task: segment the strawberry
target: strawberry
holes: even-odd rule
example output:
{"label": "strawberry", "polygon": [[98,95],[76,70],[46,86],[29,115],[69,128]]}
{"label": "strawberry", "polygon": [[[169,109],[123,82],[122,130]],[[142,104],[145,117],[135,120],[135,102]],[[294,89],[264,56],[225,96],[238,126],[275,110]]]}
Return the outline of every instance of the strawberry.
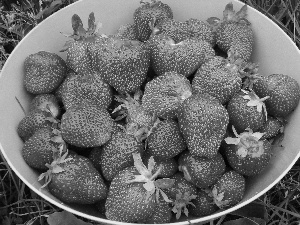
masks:
{"label": "strawberry", "polygon": [[108,108],[112,101],[112,90],[110,86],[105,82],[103,80],[99,79],[97,75],[93,74],[86,74],[84,75],[79,75],[70,77],[65,83],[64,81],[61,90],[62,96],[62,101],[65,108],[67,111],[71,107],[79,104],[82,102],[87,102],[95,105],[98,107]]}
{"label": "strawberry", "polygon": [[300,98],[300,90],[299,83],[295,79],[288,75],[282,74],[270,74],[272,75],[265,76],[261,79],[256,80],[253,85],[253,89],[259,97],[264,98],[262,97],[270,96],[265,102],[268,113],[273,116],[278,117],[286,117],[291,114],[294,109],[298,106]]}
{"label": "strawberry", "polygon": [[207,93],[215,97],[219,100],[222,105],[228,102],[236,92],[240,91],[242,83],[242,79],[240,78],[239,73],[237,67],[230,63],[229,60],[224,58],[220,56],[214,56],[207,59],[200,67],[197,71],[192,81],[192,87],[194,93]]}
{"label": "strawberry", "polygon": [[247,128],[249,128],[256,132],[259,129],[263,126],[267,119],[267,114],[266,107],[264,103],[268,96],[260,99],[254,91],[247,91],[243,89],[237,93],[232,97],[228,103],[227,108],[227,112],[228,110],[230,124],[233,125],[238,132],[243,132]]}
{"label": "strawberry", "polygon": [[67,73],[67,74],[65,78],[61,84],[57,88],[54,92],[53,94],[54,94],[60,104],[62,104],[62,95],[64,83],[67,83],[69,79],[75,76],[77,76],[79,75],[75,72],[71,70],[70,69]]}
{"label": "strawberry", "polygon": [[235,137],[229,137],[225,138],[226,145],[225,150],[225,155],[227,160],[229,164],[234,170],[243,175],[249,176],[253,176],[258,174],[262,172],[266,168],[270,161],[272,155],[272,151],[271,144],[267,139],[261,139],[264,134],[257,132],[253,133],[252,129],[247,129],[245,132],[238,134],[233,126],[233,130]]}
{"label": "strawberry", "polygon": [[254,37],[250,22],[246,19],[247,13],[247,5],[244,5],[238,12],[234,12],[233,5],[230,1],[226,6],[223,12],[223,21],[215,17],[212,17],[207,20],[213,26],[215,30],[216,40],[217,45],[222,51],[227,52],[231,50],[235,52],[246,62],[249,60],[252,52],[253,46]]}
{"label": "strawberry", "polygon": [[173,205],[172,211],[175,213],[177,219],[179,219],[182,213],[183,212],[187,217],[189,213],[188,210],[188,206],[190,205],[194,206],[193,205],[192,201],[197,197],[197,187],[192,184],[185,179],[183,174],[180,172],[178,172],[169,178],[173,180],[174,180],[174,185],[169,188],[165,189],[164,191],[169,198],[173,200],[172,206]]}
{"label": "strawberry", "polygon": [[192,183],[199,188],[207,188],[215,183],[222,175],[225,171],[225,166],[226,168],[225,162],[223,158],[219,153],[214,157],[210,158],[202,157],[195,156],[188,152],[184,152],[186,153],[181,154],[178,161],[179,166],[179,170],[183,172],[185,179]]}
{"label": "strawberry", "polygon": [[153,27],[155,27],[157,23],[161,20],[165,18],[173,18],[173,13],[171,9],[168,5],[156,0],[151,0],[151,2],[141,1],[141,5],[135,10],[133,15],[134,19],[134,25],[136,26],[137,36],[138,40],[143,41],[147,41],[149,38],[152,32]]}
{"label": "strawberry", "polygon": [[245,191],[245,179],[243,176],[236,172],[231,170],[223,174],[223,175],[212,188],[212,192],[215,204],[220,208],[223,209],[228,208],[235,205],[241,201],[244,195]]}
{"label": "strawberry", "polygon": [[178,120],[180,129],[187,144],[188,150],[194,155],[202,157],[212,157],[216,156],[227,127],[229,121],[229,117],[226,109],[220,104],[218,100],[211,96],[207,94],[195,94],[185,100],[180,106],[178,112]]}
{"label": "strawberry", "polygon": [[161,159],[159,160],[172,158],[174,157],[186,149],[186,145],[177,122],[173,120],[163,120],[165,121],[160,121],[152,130],[150,134],[147,139],[147,150],[149,154],[155,157]]}
{"label": "strawberry", "polygon": [[20,138],[24,141],[28,140],[38,129],[48,127],[55,127],[58,121],[56,120],[48,109],[34,109],[36,110],[29,111],[25,116],[19,123],[17,128],[17,132]]}
{"label": "strawberry", "polygon": [[74,145],[78,147],[93,147],[100,146],[107,142],[111,137],[111,131],[112,133],[114,123],[107,110],[97,107],[92,104],[85,103],[81,103],[70,108],[62,115],[61,122],[61,133],[64,140],[68,143]]}
{"label": "strawberry", "polygon": [[116,34],[112,35],[115,37],[127,39],[132,40],[137,40],[137,33],[136,29],[135,24],[123,24],[125,25],[121,25],[118,29],[116,33]]}
{"label": "strawberry", "polygon": [[54,152],[59,146],[62,141],[60,133],[57,129],[53,129],[49,127],[45,127],[38,130],[24,143],[22,150],[22,154],[23,158],[28,165],[33,168],[41,171],[45,171],[49,168],[45,164],[50,164],[53,160],[53,156]]}
{"label": "strawberry", "polygon": [[277,134],[282,133],[283,133],[285,122],[282,120],[277,118],[271,117],[273,116],[268,116],[268,118],[266,122],[264,124],[259,130],[258,132],[263,133],[264,133],[261,139],[269,139],[275,137]]}
{"label": "strawberry", "polygon": [[188,208],[190,215],[196,216],[198,217],[202,217],[210,215],[214,213],[219,209],[215,203],[214,202],[213,196],[211,190],[209,189],[198,189],[197,196],[192,202],[193,202],[193,205],[189,205]]}
{"label": "strawberry", "polygon": [[179,73],[187,77],[194,73],[204,61],[206,57],[215,55],[214,50],[208,42],[194,38],[186,39],[178,43],[168,36],[162,33],[157,35],[152,36],[148,42],[151,50],[151,65],[155,72],[159,76],[170,71]]}
{"label": "strawberry", "polygon": [[45,179],[45,183],[42,187],[47,187],[50,193],[54,196],[60,200],[65,203],[92,204],[106,198],[108,189],[101,175],[94,167],[90,160],[87,158],[78,154],[69,152],[62,154],[62,148],[59,149],[57,156],[55,156],[54,160],[51,164],[47,164],[49,170],[39,176],[39,180]]}
{"label": "strawberry", "polygon": [[96,151],[100,151],[99,153],[95,153],[91,152],[90,158],[95,158],[91,161],[98,161],[101,167],[101,171],[103,176],[107,181],[111,181],[113,179],[117,172],[127,167],[134,165],[134,161],[131,153],[142,153],[144,150],[144,146],[142,142],[138,142],[134,136],[126,133],[122,128],[116,128],[112,133],[111,139],[102,146],[101,149],[96,149]]}
{"label": "strawberry", "polygon": [[118,172],[112,181],[109,190],[107,199],[105,205],[106,211],[105,215],[110,220],[135,223],[136,222],[144,221],[149,218],[150,215],[153,215],[159,201],[160,196],[162,196],[164,201],[171,202],[163,191],[173,185],[173,180],[165,178],[160,179],[156,179],[160,171],[161,170],[156,171],[155,174],[152,173],[154,168],[155,162],[152,156],[148,164],[148,169],[143,163],[140,154],[133,153],[134,161],[134,166],[126,168]]}
{"label": "strawberry", "polygon": [[25,89],[29,92],[33,94],[45,94],[50,93],[56,89],[62,82],[66,76],[67,72],[67,67],[65,61],[57,54],[44,51],[40,51],[30,55],[25,58],[24,65],[25,74],[24,77],[24,83]]}
{"label": "strawberry", "polygon": [[187,98],[192,95],[192,89],[189,80],[184,76],[175,72],[167,72],[162,75],[157,77],[150,81],[146,83],[144,94],[142,97],[142,105],[148,112],[156,114],[159,117],[165,119],[177,119],[177,111],[180,104]]}
{"label": "strawberry", "polygon": [[38,94],[40,95],[36,95],[31,101],[29,107],[29,111],[33,111],[37,109],[46,110],[48,110],[54,118],[56,118],[60,115],[61,111],[58,99],[52,94]]}
{"label": "strawberry", "polygon": [[95,17],[93,12],[90,12],[88,20],[88,29],[86,30],[84,29],[82,19],[76,14],[74,14],[71,19],[73,31],[73,35],[65,35],[68,37],[72,39],[72,40],[67,41],[63,47],[62,52],[66,51],[66,62],[69,68],[78,73],[83,74],[87,73],[91,73],[93,70],[91,63],[91,60],[88,53],[88,47],[93,44],[100,36],[97,32],[101,23],[95,23]]}
{"label": "strawberry", "polygon": [[[167,178],[175,174],[178,170],[178,164],[176,159],[174,158],[162,159],[155,157],[154,158],[156,163],[154,167],[154,171],[156,171],[160,169],[161,167],[161,170],[157,177],[160,178]],[[144,164],[148,164],[150,158],[154,156],[152,156],[148,153],[150,152],[145,151],[142,157]]]}
{"label": "strawberry", "polygon": [[93,45],[89,46],[89,54],[92,60],[92,64],[95,69],[99,75],[101,79],[102,79],[114,88],[120,93],[130,93],[134,92],[140,88],[143,83],[146,79],[148,69],[150,65],[150,53],[147,45],[138,41],[134,40],[123,39],[114,37],[103,37],[97,40]]}

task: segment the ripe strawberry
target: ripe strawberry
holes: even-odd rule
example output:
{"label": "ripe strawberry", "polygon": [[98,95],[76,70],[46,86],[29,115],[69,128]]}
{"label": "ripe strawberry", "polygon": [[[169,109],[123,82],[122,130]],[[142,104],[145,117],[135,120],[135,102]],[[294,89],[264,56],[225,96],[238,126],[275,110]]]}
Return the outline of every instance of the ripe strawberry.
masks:
{"label": "ripe strawberry", "polygon": [[90,12],[88,20],[88,28],[86,31],[83,27],[82,19],[76,14],[73,15],[71,19],[73,31],[73,35],[65,35],[73,40],[67,41],[65,45],[61,51],[66,51],[66,62],[69,68],[78,73],[83,74],[87,73],[91,73],[93,70],[91,63],[91,60],[88,53],[88,47],[94,44],[99,37],[97,33],[100,25],[95,23],[95,17],[93,12]]}
{"label": "ripe strawberry", "polygon": [[111,137],[111,131],[112,133],[114,123],[112,119],[106,109],[102,109],[93,105],[94,104],[81,103],[70,108],[62,115],[61,124],[61,131],[63,139],[68,143],[74,145],[78,147],[93,147],[100,146],[107,142]]}
{"label": "ripe strawberry", "polygon": [[147,139],[147,150],[149,154],[155,157],[161,159],[159,160],[172,158],[174,157],[186,149],[186,145],[177,122],[173,120],[163,120],[165,121],[160,121],[152,130],[150,134]]}
{"label": "ripe strawberry", "polygon": [[116,33],[116,34],[112,35],[115,37],[127,39],[132,40],[137,40],[137,33],[136,29],[135,24],[123,24],[125,25],[121,25],[118,29]]}
{"label": "ripe strawberry", "polygon": [[253,89],[259,97],[271,96],[265,102],[268,113],[273,116],[278,117],[285,117],[292,113],[293,110],[298,106],[300,98],[300,88],[298,82],[293,78],[288,75],[282,74],[273,74],[266,76],[261,79],[257,79],[253,85]]}
{"label": "ripe strawberry", "polygon": [[151,2],[149,2],[141,1],[141,5],[136,9],[133,15],[134,19],[134,25],[136,26],[137,36],[138,40],[143,41],[147,41],[151,34],[153,29],[159,21],[165,18],[173,18],[173,13],[171,9],[168,5],[156,0],[151,0]]}
{"label": "ripe strawberry", "polygon": [[242,132],[249,128],[256,132],[259,129],[263,126],[267,119],[267,113],[264,101],[269,97],[267,96],[261,99],[258,97],[254,91],[247,91],[243,89],[237,93],[232,97],[228,103],[227,108],[227,112],[228,110],[230,124],[233,125],[238,132]]}
{"label": "ripe strawberry", "polygon": [[236,92],[240,91],[242,83],[242,80],[239,75],[238,68],[234,63],[232,65],[229,60],[219,56],[214,56],[207,59],[200,67],[197,71],[192,81],[192,87],[194,93],[207,93],[211,95],[219,100],[222,105],[228,102]]}
{"label": "ripe strawberry", "polygon": [[[92,161],[97,161],[97,164],[100,164],[103,177],[108,181],[111,181],[119,171],[127,167],[134,165],[134,161],[131,153],[142,153],[144,150],[144,145],[142,142],[138,142],[135,137],[131,135],[126,133],[122,128],[117,128],[112,132],[111,139],[102,146],[101,149],[94,149],[91,153],[89,158],[93,158]],[[99,151],[99,153],[93,153],[93,151]]]}
{"label": "ripe strawberry", "polygon": [[93,165],[89,159],[83,156],[79,155],[75,153],[67,152],[64,154],[60,151],[58,155],[50,165],[46,165],[50,168],[48,171],[40,175],[39,180],[45,179],[45,183],[42,187],[47,186],[50,193],[54,196],[60,200],[65,203],[92,204],[106,198],[108,189],[102,177],[99,172],[95,169]]}
{"label": "ripe strawberry", "polygon": [[151,50],[151,65],[155,72],[159,76],[170,71],[179,73],[187,77],[197,70],[204,61],[206,57],[216,55],[213,49],[209,43],[205,41],[196,39],[194,38],[186,39],[178,43],[168,36],[162,33],[157,35],[152,36],[148,42]]}
{"label": "ripe strawberry", "polygon": [[113,87],[120,93],[130,93],[134,92],[140,88],[143,83],[146,79],[148,69],[150,65],[150,53],[147,45],[141,42],[133,40],[123,39],[118,38],[114,37],[103,37],[97,40],[93,45],[89,46],[89,53],[92,60],[92,64],[96,71],[103,80]]}
{"label": "ripe strawberry", "polygon": [[62,82],[66,76],[67,72],[67,67],[65,61],[59,56],[57,54],[44,51],[40,51],[38,52],[27,56],[24,62],[24,68],[25,72],[24,81],[24,85],[27,91],[33,94],[43,94],[50,93],[56,89]]}
{"label": "ripe strawberry", "polygon": [[250,22],[246,19],[247,13],[247,5],[244,5],[239,11],[235,13],[233,9],[233,5],[230,1],[226,6],[223,12],[223,20],[213,17],[206,20],[211,24],[212,24],[215,29],[216,39],[216,43],[219,48],[225,52],[231,50],[238,53],[239,56],[246,62],[249,60],[252,52],[254,37]]}
{"label": "ripe strawberry", "polygon": [[37,130],[43,128],[48,127],[52,127],[56,126],[57,122],[57,121],[52,115],[48,109],[38,109],[30,111],[25,115],[25,116],[19,123],[17,128],[17,132],[20,138],[24,141],[28,140]]}
{"label": "ripe strawberry", "polygon": [[187,98],[192,95],[192,89],[189,80],[184,76],[175,72],[167,72],[162,75],[157,77],[150,81],[146,83],[144,94],[142,97],[142,104],[146,111],[156,114],[159,117],[165,119],[177,119],[177,111],[180,104]]}
{"label": "ripe strawberry", "polygon": [[202,217],[210,215],[214,213],[219,209],[215,203],[214,202],[213,196],[211,190],[209,189],[198,189],[197,196],[196,198],[192,200],[193,204],[194,205],[189,205],[188,208],[190,215],[196,216],[198,217]]}
{"label": "ripe strawberry", "polygon": [[174,185],[169,188],[165,189],[164,191],[169,198],[173,200],[172,206],[173,205],[172,211],[176,214],[176,218],[179,219],[182,213],[183,212],[187,217],[189,213],[188,211],[188,207],[189,205],[193,205],[192,201],[197,197],[197,187],[191,183],[186,180],[181,172],[178,172],[169,178],[173,180],[174,180]]}
{"label": "ripe strawberry", "polygon": [[58,100],[55,96],[54,94],[38,94],[40,95],[36,95],[31,101],[29,107],[29,111],[33,111],[37,109],[46,110],[47,110],[51,113],[54,118],[56,118],[60,115],[61,111]]}
{"label": "ripe strawberry", "polygon": [[228,208],[235,205],[241,201],[244,195],[245,191],[245,178],[241,175],[238,173],[234,171],[229,171],[223,174],[223,175],[212,188],[212,192],[214,199],[215,204],[220,208],[223,209]]}
{"label": "ripe strawberry", "polygon": [[54,92],[55,97],[56,97],[60,104],[62,104],[62,95],[64,83],[68,82],[68,80],[75,76],[81,76],[75,72],[71,70],[70,69],[67,73],[67,74],[65,78],[61,84],[57,88]]}
{"label": "ripe strawberry", "polygon": [[219,153],[214,157],[210,158],[202,157],[195,156],[188,152],[184,152],[186,153],[181,154],[178,160],[179,170],[182,171],[186,180],[192,183],[199,188],[207,188],[214,184],[222,175],[225,171],[225,166],[226,168],[225,162],[223,158]]}
{"label": "ripe strawberry", "polygon": [[261,139],[269,139],[274,137],[278,134],[283,132],[285,122],[277,118],[271,117],[273,116],[268,116],[268,118],[266,122],[264,124],[259,130],[258,132],[263,133],[264,133]]}
{"label": "ripe strawberry", "polygon": [[64,81],[61,90],[62,96],[62,101],[65,108],[67,111],[71,107],[79,104],[82,102],[87,102],[101,108],[108,108],[112,101],[112,90],[110,86],[102,80],[98,78],[98,76],[94,74],[86,74],[84,75],[79,75],[70,77],[65,83]]}
{"label": "ripe strawberry", "polygon": [[[157,177],[160,178],[167,178],[175,174],[178,170],[178,164],[176,159],[174,158],[162,159],[155,157],[154,158],[156,163],[153,171],[158,171],[161,167],[161,170]],[[150,152],[145,151],[142,157],[144,164],[148,164],[149,160],[152,156],[148,153]]]}
{"label": "ripe strawberry", "polygon": [[180,129],[187,144],[188,150],[194,155],[202,157],[212,157],[216,156],[227,127],[229,121],[229,117],[226,109],[220,104],[218,100],[211,96],[207,94],[195,94],[185,100],[180,106],[178,112],[178,120]]}
{"label": "ripe strawberry", "polygon": [[105,206],[106,210],[105,216],[110,220],[125,222],[137,222],[144,221],[149,218],[149,215],[153,215],[159,201],[161,195],[165,201],[170,202],[163,190],[173,185],[173,180],[165,178],[161,179],[156,179],[160,171],[156,171],[155,174],[152,173],[154,168],[155,162],[152,156],[148,164],[148,169],[142,162],[142,160],[139,154],[133,153],[135,167],[128,167],[118,172],[112,181],[110,186],[108,195]]}
{"label": "ripe strawberry", "polygon": [[270,161],[272,155],[272,151],[271,144],[268,140],[265,139],[261,140],[263,133],[255,132],[254,134],[251,128],[242,133],[238,134],[233,126],[233,131],[236,137],[229,137],[225,138],[226,145],[225,148],[225,155],[227,160],[229,164],[234,170],[243,175],[249,176],[253,176],[258,174],[262,172],[266,168]]}
{"label": "ripe strawberry", "polygon": [[26,163],[31,167],[41,171],[45,171],[49,168],[45,164],[50,164],[53,160],[53,156],[54,152],[59,146],[63,141],[61,138],[60,132],[57,130],[49,127],[45,127],[38,130],[24,143],[22,150],[22,156]]}

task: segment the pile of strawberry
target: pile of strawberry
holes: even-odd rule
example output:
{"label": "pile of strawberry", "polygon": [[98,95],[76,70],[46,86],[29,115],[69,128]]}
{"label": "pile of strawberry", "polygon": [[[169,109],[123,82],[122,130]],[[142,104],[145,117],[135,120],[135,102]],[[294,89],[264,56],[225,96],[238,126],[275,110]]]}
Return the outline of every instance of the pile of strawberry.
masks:
{"label": "pile of strawberry", "polygon": [[73,33],[63,49],[66,53],[66,61],[54,53],[42,51],[29,55],[24,62],[25,73],[24,84],[27,91],[35,96],[30,104],[30,110],[20,122],[17,130],[24,143],[22,154],[27,164],[41,173],[39,180],[44,180],[43,186],[54,196],[65,203],[92,204],[110,220],[138,223],[169,223],[173,213],[177,219],[183,214],[201,217],[231,207],[241,201],[244,195],[246,178],[260,174],[267,166],[271,159],[274,142],[282,134],[286,119],[298,105],[300,97],[299,85],[291,76],[282,74],[260,75],[258,65],[250,60],[254,40],[250,22],[246,19],[247,5],[243,6],[236,14],[231,3],[226,6],[223,20],[213,17],[204,22],[193,18],[186,21],[175,21],[171,8],[162,2],[154,0],[150,2],[142,2],[133,15],[135,23],[123,25],[114,35],[98,35],[98,27],[93,12],[89,17],[87,31],[78,15],[74,14],[72,18]]}

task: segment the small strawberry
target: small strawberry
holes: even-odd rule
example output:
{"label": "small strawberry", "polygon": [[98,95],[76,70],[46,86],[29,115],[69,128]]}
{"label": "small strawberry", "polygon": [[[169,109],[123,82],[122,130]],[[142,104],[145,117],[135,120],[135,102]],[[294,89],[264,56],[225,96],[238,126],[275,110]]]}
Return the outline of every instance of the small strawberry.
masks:
{"label": "small strawberry", "polygon": [[194,73],[201,65],[204,61],[206,57],[215,55],[214,50],[208,42],[194,38],[186,39],[178,43],[168,36],[162,33],[151,37],[148,42],[151,50],[151,65],[155,72],[159,76],[170,71],[179,73],[187,77]]}
{"label": "small strawberry", "polygon": [[202,157],[214,157],[217,153],[224,135],[229,121],[229,117],[226,109],[220,104],[218,100],[211,96],[207,94],[195,94],[185,100],[180,106],[178,112],[178,120],[180,129],[187,144],[188,150],[194,155]]}
{"label": "small strawberry", "polygon": [[194,206],[192,202],[194,198],[195,200],[197,196],[197,187],[192,184],[185,179],[183,174],[180,172],[178,172],[171,176],[170,179],[174,180],[174,185],[169,188],[165,189],[164,191],[169,198],[173,200],[172,206],[173,205],[172,211],[175,213],[177,219],[179,219],[182,213],[183,212],[187,217],[189,213],[188,210],[188,206],[190,205]]}
{"label": "small strawberry", "polygon": [[173,120],[163,120],[165,121],[160,121],[152,130],[151,134],[148,136],[147,141],[147,150],[149,154],[161,160],[163,159],[167,159],[172,158],[179,154],[186,149],[186,145],[177,122]]}
{"label": "small strawberry", "polygon": [[149,161],[147,168],[143,163],[140,155],[136,153],[133,153],[134,161],[135,166],[126,168],[118,172],[112,181],[110,186],[108,195],[105,206],[106,210],[105,216],[111,220],[123,222],[130,222],[132,223],[146,220],[154,213],[161,195],[164,201],[171,202],[163,191],[173,185],[174,181],[168,178],[156,179],[158,174],[160,173],[160,169],[153,174],[153,171],[155,164],[153,157]]}
{"label": "small strawberry", "polygon": [[300,90],[299,83],[295,79],[288,75],[282,74],[270,74],[272,75],[265,76],[261,79],[257,79],[253,85],[253,89],[258,96],[262,98],[269,96],[269,97],[265,102],[268,113],[273,116],[278,117],[285,117],[291,114],[294,109],[298,106],[300,98]]}
{"label": "small strawberry", "polygon": [[143,41],[147,41],[151,34],[153,29],[159,21],[165,18],[173,18],[173,13],[171,9],[168,5],[156,0],[151,0],[151,2],[141,1],[141,5],[136,9],[133,16],[134,18],[134,25],[136,26],[137,36],[138,40]]}
{"label": "small strawberry", "polygon": [[140,88],[143,83],[146,79],[148,70],[150,65],[150,52],[147,45],[141,42],[134,40],[124,39],[113,37],[103,37],[97,40],[93,45],[89,46],[89,53],[92,60],[92,64],[100,78],[102,79],[114,88],[120,93],[130,93],[134,92]]}
{"label": "small strawberry", "polygon": [[273,116],[268,116],[268,118],[264,125],[260,128],[258,132],[263,133],[265,133],[264,134],[261,139],[269,139],[275,137],[277,134],[282,133],[283,133],[285,122],[282,120],[277,118],[271,117]]}
{"label": "small strawberry", "polygon": [[184,76],[175,72],[166,72],[165,74],[161,75],[146,83],[144,94],[142,97],[142,104],[145,109],[146,110],[157,115],[159,117],[165,119],[177,119],[177,111],[179,106],[184,100],[192,95],[192,90],[191,85],[188,79]]}
{"label": "small strawberry", "polygon": [[210,24],[212,24],[215,30],[216,38],[216,43],[219,48],[225,52],[231,50],[238,53],[238,54],[243,60],[247,62],[250,58],[252,52],[254,37],[250,22],[246,19],[247,13],[247,5],[244,5],[238,12],[234,12],[233,5],[230,1],[226,6],[223,12],[223,21],[215,17],[212,17],[207,20]]}
{"label": "small strawberry", "polygon": [[88,47],[93,44],[100,36],[97,32],[100,27],[101,23],[95,23],[95,17],[93,12],[90,12],[88,20],[88,29],[86,30],[84,29],[82,19],[76,14],[74,14],[71,19],[73,31],[73,35],[65,35],[68,37],[72,39],[72,40],[66,42],[65,46],[63,47],[62,52],[66,51],[66,62],[69,68],[78,73],[83,74],[87,73],[91,73],[93,70],[91,63],[91,60],[88,53]]}
{"label": "small strawberry", "polygon": [[111,133],[113,129],[114,123],[107,110],[94,106],[93,104],[81,103],[70,108],[62,115],[61,124],[61,133],[64,140],[68,143],[74,145],[78,147],[93,147],[100,146],[107,142],[111,137]]}
{"label": "small strawberry", "polygon": [[38,52],[27,56],[24,62],[24,68],[25,72],[24,79],[24,85],[27,91],[33,94],[43,94],[50,93],[56,89],[63,81],[67,74],[67,67],[65,61],[57,54],[44,51],[40,51]]}
{"label": "small strawberry", "polygon": [[226,168],[225,162],[223,158],[219,153],[214,157],[210,158],[194,156],[188,152],[184,152],[186,153],[181,154],[178,160],[179,170],[183,172],[185,179],[192,183],[199,188],[207,188],[214,184],[222,175],[225,171],[225,166]]}
{"label": "small strawberry", "polygon": [[271,144],[267,139],[261,139],[264,134],[257,132],[253,133],[252,129],[247,129],[245,132],[238,134],[233,126],[233,130],[235,137],[229,137],[225,138],[226,145],[225,148],[225,156],[229,164],[234,170],[243,175],[249,176],[253,176],[258,174],[262,172],[266,168],[270,161],[272,155],[272,151]]}
{"label": "small strawberry", "polygon": [[49,110],[54,118],[56,118],[60,115],[61,111],[58,100],[53,94],[38,94],[40,95],[36,95],[31,101],[29,107],[29,111],[33,111],[37,109],[45,110]]}
{"label": "small strawberry", "polygon": [[190,215],[200,217],[202,217],[210,215],[214,213],[219,209],[215,203],[214,202],[213,196],[211,190],[209,189],[198,189],[197,197],[196,198],[192,200],[193,204],[194,205],[189,205],[188,208]]}
{"label": "small strawberry", "polygon": [[50,164],[53,160],[53,155],[63,141],[60,134],[59,130],[50,128],[51,127],[45,127],[47,128],[42,128],[36,131],[24,144],[22,150],[22,156],[26,163],[31,167],[41,171],[45,171],[49,168],[45,164]]}
{"label": "small strawberry", "polygon": [[259,129],[263,126],[267,119],[267,111],[264,102],[269,96],[260,99],[254,91],[247,91],[243,89],[237,93],[232,97],[228,103],[227,108],[227,112],[228,110],[230,124],[233,125],[238,132],[243,132],[247,128],[249,128],[256,132]]}
{"label": "small strawberry", "polygon": [[106,198],[108,189],[102,177],[99,172],[95,169],[93,165],[89,159],[83,156],[79,155],[75,153],[67,153],[62,154],[62,147],[52,163],[47,165],[49,170],[39,176],[39,180],[45,179],[45,183],[42,187],[47,187],[50,193],[54,196],[60,200],[65,203],[92,204]]}
{"label": "small strawberry", "polygon": [[234,171],[229,171],[223,174],[223,175],[212,188],[212,192],[215,204],[221,209],[225,209],[235,205],[241,201],[245,193],[245,178],[241,175],[238,173]]}
{"label": "small strawberry", "polygon": [[65,108],[67,111],[71,107],[79,104],[82,102],[87,102],[94,105],[98,107],[108,108],[112,101],[113,96],[112,95],[112,90],[110,86],[105,82],[103,80],[99,79],[97,75],[93,74],[85,74],[83,75],[79,75],[70,77],[65,83],[64,81],[61,90],[62,96],[62,101]]}
{"label": "small strawberry", "polygon": [[67,74],[65,78],[61,84],[56,89],[53,93],[57,99],[60,104],[62,104],[62,92],[63,92],[62,88],[64,84],[64,83],[68,82],[69,79],[75,76],[81,76],[75,72],[71,70],[70,69],[67,73]]}
{"label": "small strawberry", "polygon": [[[103,176],[107,181],[111,181],[118,172],[119,171],[127,167],[134,165],[134,161],[131,153],[142,153],[144,150],[144,145],[142,142],[138,142],[134,136],[126,133],[126,131],[121,128],[116,128],[112,133],[111,139],[102,146],[101,149],[96,149],[96,151],[100,151],[99,153],[95,153],[91,152],[90,158],[93,158],[92,161],[97,161],[97,165],[99,163],[101,167],[101,171]],[[99,156],[96,158],[95,158],[97,154]]]}
{"label": "small strawberry", "polygon": [[136,29],[135,24],[123,24],[125,25],[121,25],[118,29],[116,33],[116,34],[112,35],[115,37],[127,39],[132,40],[137,40],[137,33]]}
{"label": "small strawberry", "polygon": [[229,60],[219,56],[214,56],[207,59],[200,67],[197,71],[192,81],[192,87],[194,93],[207,93],[215,97],[219,100],[221,104],[225,104],[231,99],[233,95],[240,91],[242,84],[242,80],[240,77],[237,66],[234,66],[235,64],[230,63]]}

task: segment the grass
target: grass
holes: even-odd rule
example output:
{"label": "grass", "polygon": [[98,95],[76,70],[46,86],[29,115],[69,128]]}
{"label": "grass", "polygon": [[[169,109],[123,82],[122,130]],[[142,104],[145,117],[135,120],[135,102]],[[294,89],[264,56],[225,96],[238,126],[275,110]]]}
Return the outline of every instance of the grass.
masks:
{"label": "grass", "polygon": [[[42,199],[28,188],[14,173],[3,158],[0,161],[0,224],[6,225],[21,224],[30,225],[43,224],[47,224],[46,218],[59,209]],[[12,0],[3,0],[0,4],[0,71],[8,57],[14,48],[27,33],[41,21],[58,10],[76,1],[74,0],[26,0],[22,1]],[[262,206],[265,211],[263,217],[267,224],[288,224],[293,225],[300,224],[300,161],[298,161],[284,178],[269,191],[254,203],[258,206]],[[242,0],[246,3],[266,15],[281,27],[295,43],[300,48],[300,1],[288,0]],[[219,225],[225,223],[234,218],[240,218],[230,215],[226,215],[218,220],[210,223]]]}

